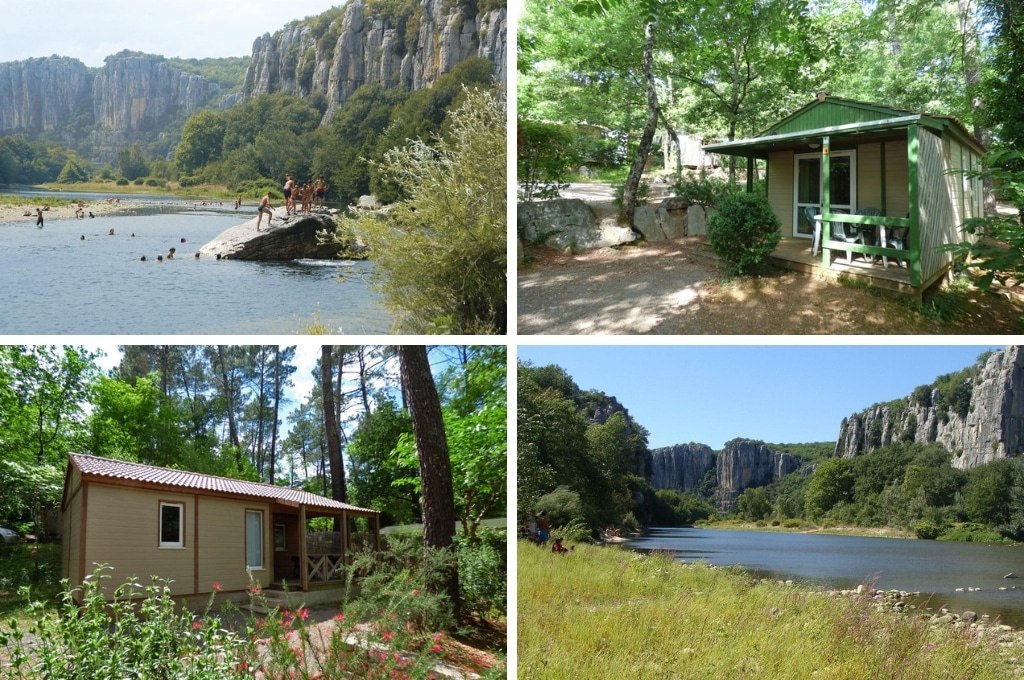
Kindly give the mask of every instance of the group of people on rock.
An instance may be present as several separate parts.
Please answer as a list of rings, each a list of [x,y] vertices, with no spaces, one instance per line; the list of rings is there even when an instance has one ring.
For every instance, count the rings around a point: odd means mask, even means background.
[[[285,199],[286,215],[296,215],[296,201],[297,197],[301,198],[301,214],[311,214],[314,206],[323,209],[327,185],[322,175],[316,181],[310,180],[300,187],[299,187],[291,175],[287,175],[283,190]]]
[[[326,192],[328,185],[322,176],[315,181],[307,181],[303,186],[299,187],[291,175],[287,175],[283,188],[285,213],[285,219],[293,215],[299,214],[296,208],[297,199],[301,198],[301,214],[311,214],[314,208],[323,209]],[[271,202],[271,193],[269,189],[261,199],[257,209],[258,216],[257,231],[261,230],[263,215],[268,214],[268,226],[272,224],[273,216],[273,206]],[[238,209],[241,205],[241,197],[236,202],[235,208]]]

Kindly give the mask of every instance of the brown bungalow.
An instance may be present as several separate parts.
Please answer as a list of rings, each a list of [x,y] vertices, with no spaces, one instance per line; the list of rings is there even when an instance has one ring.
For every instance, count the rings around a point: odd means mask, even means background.
[[[62,498],[63,530],[62,576],[75,588],[101,563],[114,567],[114,582],[120,584],[133,574],[146,584],[153,575],[170,580],[171,595],[185,597],[212,593],[216,585],[224,592],[245,591],[252,579],[264,588],[282,585],[304,591],[341,584],[339,568],[346,563],[348,553],[362,543],[379,549],[379,512],[335,501],[301,490],[70,453]],[[339,518],[342,532],[309,532],[306,521],[315,517]],[[369,519],[370,534],[361,536],[350,531],[350,518],[363,517]]]
[[[775,261],[792,268],[837,270],[870,277],[874,284],[917,294],[941,278],[949,268],[952,256],[941,247],[964,239],[959,227],[966,218],[983,216],[981,181],[965,173],[980,169],[984,148],[956,118],[918,113],[820,94],[817,98],[753,138],[706,145],[705,151],[748,158],[748,178],[757,159],[766,161],[767,196],[783,227],[783,240],[774,254]]]

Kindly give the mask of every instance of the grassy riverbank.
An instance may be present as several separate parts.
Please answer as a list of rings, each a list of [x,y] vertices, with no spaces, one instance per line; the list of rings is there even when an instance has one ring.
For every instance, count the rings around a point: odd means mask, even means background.
[[[755,583],[744,573],[695,565],[681,565],[662,555],[642,556],[628,551],[579,545],[571,555],[556,555],[520,540],[518,548],[518,677],[523,678],[737,678],[749,676],[763,680],[777,678],[881,679],[888,678],[969,678],[978,679],[1018,677],[1015,666],[1001,654],[997,643],[980,642],[971,628],[932,627],[922,618],[879,612],[871,601],[821,595],[768,582]]]

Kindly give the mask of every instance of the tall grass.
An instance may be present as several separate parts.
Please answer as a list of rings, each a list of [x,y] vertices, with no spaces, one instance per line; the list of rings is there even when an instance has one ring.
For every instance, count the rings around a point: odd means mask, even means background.
[[[792,587],[757,581],[741,571],[714,569],[701,565],[681,565],[664,555],[641,556],[627,551],[579,545],[573,554],[556,555],[521,541],[518,550],[518,672],[520,678],[701,678],[859,679],[1004,678],[1013,676],[1013,669],[989,643],[979,643],[971,631],[931,627],[924,619],[877,611],[872,601],[831,597]]]

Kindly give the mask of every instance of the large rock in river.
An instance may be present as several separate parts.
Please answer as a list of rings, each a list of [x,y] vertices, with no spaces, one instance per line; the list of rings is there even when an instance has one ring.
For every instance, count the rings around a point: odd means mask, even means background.
[[[204,257],[225,257],[238,260],[277,261],[304,259],[345,259],[340,255],[341,247],[336,243],[319,244],[317,233],[334,230],[334,220],[329,214],[318,214],[290,217],[286,222],[284,208],[276,208],[273,221],[269,226],[265,218],[258,232],[256,217],[240,225],[230,228],[202,247],[199,252]],[[365,247],[348,249],[348,258],[365,251]]]

